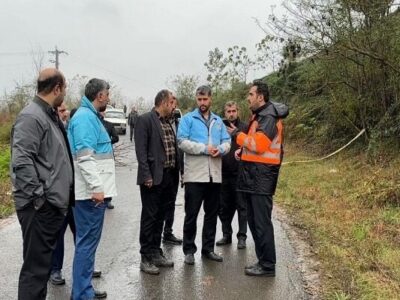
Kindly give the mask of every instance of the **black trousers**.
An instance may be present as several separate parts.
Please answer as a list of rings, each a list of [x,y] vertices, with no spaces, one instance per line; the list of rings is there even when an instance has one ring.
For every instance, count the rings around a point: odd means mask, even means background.
[[[18,300],[37,300],[46,299],[47,289],[47,284],[50,274],[53,252],[56,246],[56,242],[65,217],[58,209],[46,201],[39,210],[35,210],[32,204],[21,210],[17,210],[17,215],[21,226],[23,238],[23,263],[19,277],[18,296]]]
[[[231,224],[236,210],[238,214],[238,219],[239,229],[237,235],[238,239],[240,237],[246,238],[247,228],[247,206],[246,201],[236,190],[237,176],[223,176],[221,188],[221,197],[219,210],[218,214],[222,224],[222,231],[224,236],[231,236],[233,232]]]
[[[76,230],[73,212],[71,207],[70,207],[62,225],[57,241],[56,246],[56,248],[53,253],[52,263],[52,267],[51,272],[58,271],[62,270],[63,266],[64,258],[64,237],[66,230],[68,226],[68,224],[73,235],[74,244],[75,242],[76,234]]]
[[[197,218],[204,199],[203,209],[205,213],[204,217],[202,235],[202,252],[205,253],[214,251],[215,238],[219,203],[220,193],[220,188],[221,184],[217,183],[185,183],[185,218],[184,223],[183,250],[184,254],[194,254],[197,250],[195,243],[197,228]]]
[[[169,201],[168,206],[166,209],[165,216],[164,230],[163,231],[164,236],[167,236],[172,234],[173,230],[174,217],[175,209],[176,198],[178,190],[179,180],[179,176],[175,177],[177,178],[174,177],[175,180],[173,188],[174,188],[174,195],[171,201]]]
[[[174,188],[174,183],[179,176],[177,169],[164,169],[162,182],[158,185],[149,188],[143,185],[140,186],[141,199],[142,203],[142,209],[140,225],[140,246],[141,244],[140,252],[146,259],[150,260],[153,255],[157,253],[162,253],[161,247],[161,237],[166,210],[174,199],[175,195]]]
[[[134,132],[134,126],[130,125],[130,141],[132,141]]]
[[[271,217],[273,205],[273,195],[263,195],[247,193],[240,193],[243,198],[247,200],[248,223],[255,243],[256,256],[263,267],[269,269],[275,269],[276,258],[273,223]]]

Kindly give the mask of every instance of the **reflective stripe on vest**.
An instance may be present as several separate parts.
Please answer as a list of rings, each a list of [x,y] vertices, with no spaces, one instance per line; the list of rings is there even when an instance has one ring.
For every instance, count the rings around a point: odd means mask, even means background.
[[[268,150],[262,153],[256,153],[256,146],[254,138],[248,137],[246,138],[242,150],[241,160],[245,161],[258,162],[268,164],[278,165],[281,164],[281,152],[283,136],[283,127],[282,120],[279,119],[276,124],[277,128],[277,134],[271,143]],[[253,121],[248,131],[248,135],[252,135],[255,134],[258,126],[258,121]]]

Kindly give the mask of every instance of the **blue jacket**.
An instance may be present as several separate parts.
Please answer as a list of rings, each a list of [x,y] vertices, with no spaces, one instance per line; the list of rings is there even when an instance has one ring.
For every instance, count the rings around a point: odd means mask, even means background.
[[[231,139],[221,118],[210,112],[209,121],[204,119],[198,109],[195,110],[186,114],[180,121],[177,136],[179,148],[184,151],[185,155],[184,164],[184,182],[209,182],[211,177],[213,182],[219,183],[222,181],[221,166],[222,165],[221,156],[215,158],[209,155],[207,148],[208,144],[218,148],[221,155],[225,155],[229,152],[230,148]]]
[[[111,197],[116,195],[115,176],[115,167],[111,142],[109,135],[100,118],[96,110],[88,98],[84,96],[81,101],[81,105],[70,121],[68,128],[68,138],[72,154],[74,158],[75,174],[75,194],[76,200],[83,200],[91,198],[92,193],[97,192],[104,192],[105,197]]]

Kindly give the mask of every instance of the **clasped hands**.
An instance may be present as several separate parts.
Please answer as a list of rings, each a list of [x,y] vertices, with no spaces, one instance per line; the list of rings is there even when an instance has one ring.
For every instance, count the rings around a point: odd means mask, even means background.
[[[218,148],[214,146],[210,145],[207,145],[207,152],[208,152],[210,156],[215,157],[216,157],[220,155],[220,152]]]

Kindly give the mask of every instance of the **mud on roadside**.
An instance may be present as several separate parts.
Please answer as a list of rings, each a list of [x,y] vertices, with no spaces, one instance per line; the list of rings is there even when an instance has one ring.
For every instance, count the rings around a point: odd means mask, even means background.
[[[320,269],[320,264],[314,251],[308,241],[307,232],[302,232],[299,227],[297,227],[283,209],[275,204],[274,208],[276,212],[276,218],[280,221],[283,228],[284,229],[295,252],[296,258],[296,262],[302,278],[304,290],[309,294],[311,300],[320,299],[322,290],[321,288],[320,275],[319,271]]]

